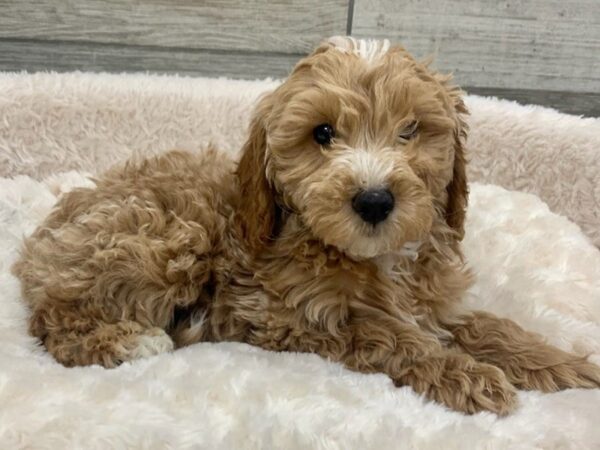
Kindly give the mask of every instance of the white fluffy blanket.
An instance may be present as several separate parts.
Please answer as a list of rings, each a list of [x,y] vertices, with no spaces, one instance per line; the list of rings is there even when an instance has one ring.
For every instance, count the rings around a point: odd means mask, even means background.
[[[27,312],[20,299],[19,282],[8,273],[23,234],[29,233],[50,209],[59,193],[87,181],[80,171],[40,176],[36,160],[16,151],[12,161],[23,157],[32,167],[21,164],[21,173],[31,170],[32,174],[0,179],[0,449],[33,448],[157,448],[227,448],[305,448],[342,449],[350,448],[511,449],[600,449],[600,390],[573,390],[552,394],[520,392],[521,407],[513,415],[500,419],[488,412],[468,417],[423,400],[408,388],[395,388],[386,376],[355,374],[313,355],[268,352],[240,344],[201,344],[110,370],[94,367],[67,369],[56,363],[26,331]],[[600,364],[600,253],[576,225],[550,211],[542,201],[530,194],[510,192],[496,186],[473,184],[464,245],[468,260],[479,276],[467,300],[469,306],[512,318],[526,328],[543,334],[551,343],[569,351],[592,354],[592,360]],[[77,97],[57,99],[64,109],[62,117],[72,122],[63,125],[64,142],[73,142],[82,130],[68,106],[76,103]],[[28,148],[27,143],[6,132],[6,119],[0,137],[16,148]],[[30,138],[29,147],[35,147],[49,137],[42,133]],[[21,126],[16,115],[0,109],[12,126]],[[162,128],[167,136],[173,124],[163,123]],[[51,153],[43,157],[51,163]]]
[[[23,233],[30,233],[55,201],[55,193],[86,181],[75,171],[39,183],[26,176],[0,181],[0,432],[0,448],[204,448],[327,448],[432,448],[560,448],[600,448],[600,391],[571,390],[551,395],[520,393],[521,407],[514,415],[501,419],[490,413],[467,417],[423,400],[408,388],[396,389],[386,376],[355,374],[313,355],[268,352],[240,344],[202,344],[109,370],[98,367],[67,369],[55,362],[26,331],[26,309],[20,301],[19,282],[8,273]],[[594,354],[595,361],[600,362],[600,254],[572,223],[550,212],[540,200],[529,194],[510,192],[495,186],[473,185],[465,245],[466,255],[479,275],[468,304],[512,318],[528,329],[538,331],[562,349]]]

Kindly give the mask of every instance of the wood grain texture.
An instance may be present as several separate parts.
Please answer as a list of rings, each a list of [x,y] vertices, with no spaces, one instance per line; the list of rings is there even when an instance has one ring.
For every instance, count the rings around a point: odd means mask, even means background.
[[[580,0],[568,2],[561,0],[355,0],[353,27],[353,36],[388,38],[403,45],[419,57],[434,55],[437,67],[445,71],[453,71],[460,84],[477,87],[588,92],[600,93],[600,3],[596,0]]]
[[[565,112],[600,117],[600,5],[597,0],[579,0],[571,2],[551,0],[306,0],[299,2],[288,0],[38,0],[0,0],[0,71],[28,70],[133,72],[141,71],[250,79],[286,76],[296,61],[324,37],[349,31],[355,36],[386,38],[402,43],[417,56],[434,55],[440,70],[454,72],[458,83],[470,92],[549,106]]]
[[[62,72],[77,70],[117,72],[143,72],[181,74],[196,76],[223,76],[240,79],[259,79],[269,77],[281,78],[286,76],[297,61],[303,55],[275,55],[267,53],[236,53],[217,51],[212,52],[190,49],[169,49],[149,47],[125,47],[111,44],[107,45],[90,44],[0,40],[0,71],[17,71],[22,70],[31,72],[52,70]],[[586,93],[554,92],[530,90],[464,87],[468,93],[510,99],[526,104],[532,103],[552,107],[564,112],[592,117],[600,117],[600,94]]]
[[[151,0],[0,0],[0,38],[14,38],[65,41],[110,43],[114,44],[221,50],[241,50],[292,53],[307,52],[324,37],[335,34],[345,34],[347,25],[348,0]]]
[[[0,40],[0,71],[55,71],[62,72],[79,70],[83,71],[175,73],[206,76],[223,76],[240,79],[259,79],[269,77],[285,77],[302,55],[289,55],[255,52],[210,51],[191,49],[168,49],[157,47],[142,47],[105,44],[17,40]]]

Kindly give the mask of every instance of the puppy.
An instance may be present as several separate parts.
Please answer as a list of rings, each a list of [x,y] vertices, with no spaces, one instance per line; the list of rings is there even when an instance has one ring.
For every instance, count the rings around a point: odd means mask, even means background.
[[[176,152],[115,168],[96,180],[96,187],[77,189],[63,196],[45,222],[25,241],[22,256],[13,271],[21,278],[24,296],[31,310],[30,332],[65,366],[100,364],[106,367],[201,341],[239,341],[276,351],[314,352],[358,372],[385,372],[397,386],[408,385],[428,398],[467,414],[487,409],[504,416],[516,407],[516,388],[550,392],[573,387],[600,387],[600,368],[580,357],[554,348],[512,322],[481,312],[462,311],[460,299],[473,280],[460,251],[467,200],[464,147],[466,110],[459,91],[448,78],[431,71],[397,45],[339,37],[328,40],[299,62],[287,80],[258,103],[238,165],[212,148],[198,154]]]

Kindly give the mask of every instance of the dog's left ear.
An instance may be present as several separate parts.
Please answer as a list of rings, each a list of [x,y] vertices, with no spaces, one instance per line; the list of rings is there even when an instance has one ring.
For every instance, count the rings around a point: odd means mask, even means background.
[[[447,191],[447,205],[445,215],[447,224],[457,232],[460,240],[464,237],[464,224],[468,199],[468,191],[466,171],[466,166],[465,143],[468,129],[464,117],[469,114],[462,98],[462,91],[456,87],[449,87],[448,89],[455,111],[454,148],[454,154],[453,177],[446,189]]]

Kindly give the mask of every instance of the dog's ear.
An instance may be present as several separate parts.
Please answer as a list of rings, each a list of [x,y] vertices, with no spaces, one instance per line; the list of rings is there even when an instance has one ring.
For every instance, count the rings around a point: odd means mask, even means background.
[[[236,174],[240,189],[237,208],[238,220],[243,238],[251,251],[256,255],[274,236],[278,214],[273,189],[266,175],[268,161],[265,122],[266,117],[271,109],[271,99],[268,95],[260,101],[256,109],[249,128],[249,136],[242,149],[241,158],[237,167]]]
[[[454,87],[450,87],[449,92],[455,111],[454,148],[454,154],[453,177],[447,188],[447,205],[445,214],[445,218],[448,225],[456,231],[461,241],[464,236],[464,224],[468,199],[468,191],[466,171],[466,164],[465,143],[468,129],[464,119],[468,112],[466,107],[462,98],[462,91],[458,88]]]

